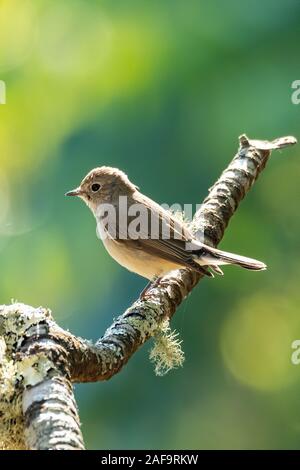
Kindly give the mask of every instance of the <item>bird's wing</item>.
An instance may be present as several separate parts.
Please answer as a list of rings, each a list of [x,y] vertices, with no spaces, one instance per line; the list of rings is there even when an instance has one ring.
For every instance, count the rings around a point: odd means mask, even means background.
[[[151,225],[151,217],[156,216],[159,221],[159,239],[164,237],[166,238],[178,240],[182,242],[192,242],[193,236],[186,223],[175,216],[172,212],[165,209],[161,206],[149,198],[140,193],[136,193],[135,200],[141,207],[145,207],[147,211],[148,215],[148,232],[147,237],[145,237],[143,232],[143,238],[152,238],[150,229]]]
[[[195,252],[200,252],[202,248],[202,244],[194,239],[188,227],[180,220],[175,217],[172,213],[167,211],[153,201],[140,193],[135,199],[137,203],[142,205],[145,210],[145,215],[147,222],[139,227],[139,236],[134,239],[124,233],[124,229],[118,224],[118,231],[117,242],[122,243],[126,243],[127,248],[131,245],[132,249],[142,250],[149,254],[163,259],[179,265],[186,266],[196,271],[210,275],[209,271],[199,265],[194,258]],[[153,236],[151,229],[153,226],[153,215],[157,216],[159,223],[158,232]],[[136,216],[127,215],[127,228],[136,218]]]

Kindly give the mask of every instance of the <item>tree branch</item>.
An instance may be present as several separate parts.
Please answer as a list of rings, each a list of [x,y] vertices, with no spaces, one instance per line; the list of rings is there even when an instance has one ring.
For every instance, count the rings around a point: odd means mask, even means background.
[[[0,307],[0,393],[0,415],[4,424],[0,426],[0,439],[4,448],[57,449],[83,449],[83,442],[71,382],[86,382],[107,380],[120,371],[134,353],[146,340],[160,332],[164,321],[171,318],[180,304],[202,278],[200,274],[182,268],[164,277],[157,286],[148,290],[146,300],[139,299],[118,318],[95,344],[77,337],[59,327],[54,321],[49,311],[42,308],[37,309],[20,304]],[[265,167],[272,150],[279,149],[295,144],[297,139],[290,137],[283,137],[272,142],[251,140],[244,135],[240,137],[240,144],[238,152],[230,164],[210,190],[202,205],[195,215],[192,225],[196,233],[208,244],[215,246],[219,243],[230,220],[239,204]],[[11,416],[14,416],[14,426],[11,425]]]

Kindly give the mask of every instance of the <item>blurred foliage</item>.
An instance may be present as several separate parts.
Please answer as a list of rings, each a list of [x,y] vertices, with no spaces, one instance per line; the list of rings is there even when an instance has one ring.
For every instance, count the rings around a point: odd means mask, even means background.
[[[7,105],[0,105],[0,251],[2,271],[0,286],[1,302],[6,303],[13,298],[31,304],[49,306],[60,324],[78,334],[95,340],[118,314],[132,302],[144,285],[144,280],[126,271],[110,259],[96,237],[94,219],[80,201],[64,199],[64,193],[75,186],[92,167],[104,164],[121,168],[150,196],[160,202],[198,203],[237,150],[237,136],[245,131],[252,138],[271,138],[292,134],[299,136],[300,106],[291,104],[291,83],[299,78],[300,3],[296,0],[258,1],[218,0],[160,1],[0,0],[0,79],[7,83]],[[173,323],[183,339],[186,356],[185,366],[163,378],[156,377],[147,356],[148,344],[133,358],[122,372],[107,383],[80,385],[75,388],[87,447],[96,448],[299,448],[300,414],[298,402],[300,387],[300,367],[291,365],[291,341],[300,338],[299,293],[299,146],[291,150],[274,153],[266,171],[234,218],[221,244],[223,248],[266,261],[270,269],[262,273],[247,272],[227,267],[224,279],[204,280],[179,310]]]

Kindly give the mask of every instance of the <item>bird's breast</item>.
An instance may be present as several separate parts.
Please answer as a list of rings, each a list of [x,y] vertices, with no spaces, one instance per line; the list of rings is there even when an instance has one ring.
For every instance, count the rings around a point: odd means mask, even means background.
[[[138,274],[148,279],[152,279],[157,276],[161,276],[177,268],[179,266],[149,254],[144,251],[139,249],[129,248],[126,245],[126,240],[120,242],[111,238],[106,237],[103,241],[105,247],[109,254],[121,265],[129,270]]]

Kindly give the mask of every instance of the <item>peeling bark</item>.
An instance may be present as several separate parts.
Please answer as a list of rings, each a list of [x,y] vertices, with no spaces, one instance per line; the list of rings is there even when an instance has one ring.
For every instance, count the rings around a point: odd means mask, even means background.
[[[137,349],[148,339],[156,334],[160,329],[163,321],[172,317],[179,305],[201,279],[203,275],[184,269],[179,269],[162,278],[159,285],[149,290],[145,300],[138,300],[120,316],[114,322],[95,344],[75,336],[59,327],[55,322],[47,309],[30,307],[20,304],[0,307],[0,355],[3,359],[0,364],[0,414],[4,424],[0,425],[0,440],[4,449],[9,447],[7,443],[11,437],[13,447],[33,449],[84,449],[79,419],[72,389],[71,382],[86,382],[107,380],[120,371]],[[272,142],[251,140],[244,135],[240,137],[240,146],[237,154],[212,188],[194,218],[193,227],[206,243],[215,246],[219,243],[233,214],[264,168],[272,150],[279,149],[295,144],[297,139],[290,137],[283,137]],[[7,425],[10,416],[16,416],[11,426]],[[18,432],[13,432],[11,427],[17,427]],[[20,404],[22,398],[22,410]]]

